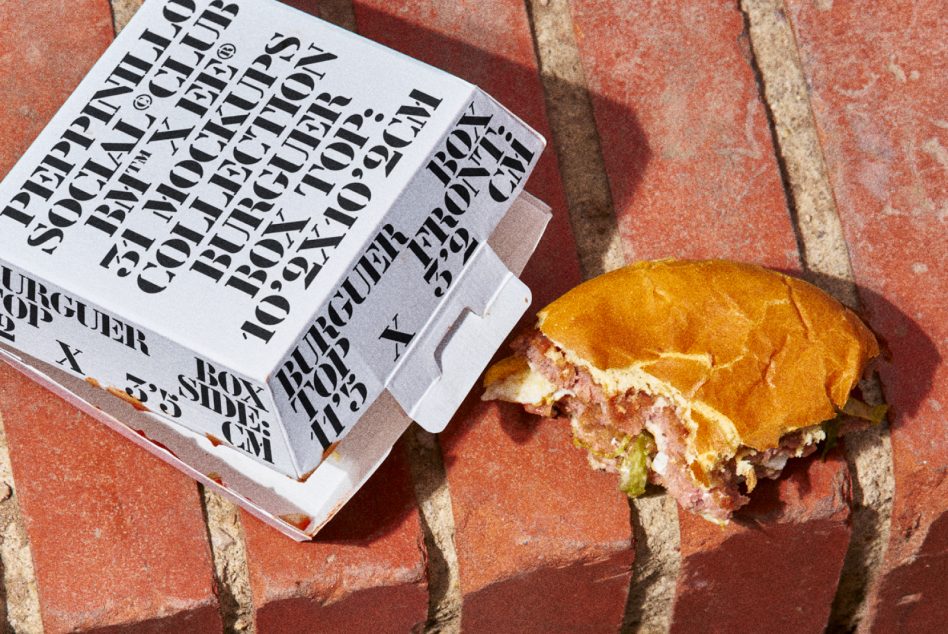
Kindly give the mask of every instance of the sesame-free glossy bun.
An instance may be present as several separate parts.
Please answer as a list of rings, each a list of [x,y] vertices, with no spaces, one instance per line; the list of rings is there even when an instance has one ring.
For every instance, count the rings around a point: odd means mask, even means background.
[[[637,263],[592,279],[570,291],[539,312],[538,328],[574,362],[587,368],[598,383],[614,394],[634,388],[670,399],[689,430],[689,442],[698,462],[709,468],[730,456],[742,445],[762,451],[777,446],[781,435],[833,418],[862,374],[869,359],[879,354],[874,335],[854,314],[824,292],[804,281],[753,265],[720,260],[697,261],[667,260]]]

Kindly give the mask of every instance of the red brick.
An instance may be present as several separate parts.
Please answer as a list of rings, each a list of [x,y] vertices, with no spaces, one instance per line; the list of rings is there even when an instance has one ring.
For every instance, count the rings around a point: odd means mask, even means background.
[[[677,1],[657,3],[579,0],[572,2],[575,29],[602,142],[603,154],[627,256],[634,260],[667,257],[724,257],[780,267],[798,268],[798,256],[765,115],[749,60],[749,46],[738,4]]]
[[[28,0],[4,0],[0,5],[0,75],[4,79],[0,84],[0,174],[5,174],[25,151],[112,40],[113,32],[108,0],[79,0],[67,3],[39,3]]]
[[[945,575],[948,570],[948,448],[945,409],[948,405],[948,367],[944,363],[948,330],[948,233],[944,228],[948,198],[948,118],[945,114],[945,97],[948,92],[948,46],[941,35],[948,31],[948,20],[942,2],[875,3],[870,8],[843,2],[818,3],[790,0],[788,7],[811,92],[813,109],[862,300],[867,307],[871,326],[886,340],[892,357],[881,365],[881,376],[889,405],[895,481],[893,519],[883,578],[874,593],[875,612],[874,631],[931,631],[943,625],[948,593]]]
[[[197,486],[187,478],[3,364],[0,368],[0,412],[5,426],[19,501],[31,545],[45,632],[81,631],[111,626],[132,627],[148,621],[154,630],[180,626],[194,632],[213,632],[222,629],[209,548]]]
[[[631,3],[579,0],[572,3],[577,39],[588,82],[627,257],[726,257],[794,270],[799,268],[795,237],[785,200],[763,106],[753,74],[743,20],[736,3]],[[759,623],[772,623],[777,630],[821,631],[826,622],[849,539],[845,497],[841,493],[847,471],[844,462],[810,460],[791,466],[792,476],[764,484],[754,493],[752,507],[724,531],[690,514],[679,512],[682,564],[673,616],[677,631],[760,630]],[[775,584],[773,570],[795,570],[788,581]],[[767,498],[780,500],[784,507],[778,514],[767,507]]]
[[[414,500],[403,445],[400,441],[386,461],[359,492],[319,534],[314,542],[296,543],[244,512],[243,517],[257,627],[260,632],[406,632],[426,620],[428,603],[425,576],[425,556],[418,510]]]
[[[672,632],[824,632],[849,540],[849,483],[844,461],[837,454],[825,462],[819,460],[790,462],[781,482],[763,481],[754,494],[752,503],[740,512],[728,527],[721,528],[694,516],[682,514],[680,527],[683,537],[681,549],[682,564],[674,608]]]
[[[622,619],[632,562],[629,510],[614,477],[591,471],[582,452],[573,447],[567,426],[535,418],[510,405],[476,403],[471,399],[442,437],[456,524],[456,540],[464,599],[462,627],[475,632],[510,631],[526,632],[567,631],[616,631]]]
[[[209,550],[197,487],[186,478],[4,366],[0,373],[0,410],[3,414],[20,502],[31,542],[44,626],[47,632],[82,630],[92,627],[123,626],[148,621],[153,628],[186,627],[191,631],[219,631],[221,627]],[[0,173],[5,173],[33,140],[112,39],[111,13],[107,0],[83,0],[67,3],[41,3],[13,0],[0,5],[0,132]]]
[[[582,453],[572,447],[567,430],[561,425],[539,421],[512,408],[478,403],[477,389],[441,437],[457,529],[456,540],[464,597],[463,628],[472,631],[559,631],[616,630],[621,622],[628,586],[632,553],[628,506],[617,491],[615,479],[591,472]],[[524,3],[513,0],[492,3],[416,1],[393,4],[379,1],[354,3],[359,32],[479,85],[549,138],[544,99]],[[579,269],[554,152],[548,149],[526,188],[552,206],[555,218],[523,277],[534,293],[535,305],[542,305],[580,281]]]
[[[876,604],[870,629],[877,632],[907,631],[912,632],[939,632],[945,627],[946,577],[948,570],[945,554],[948,550],[948,514],[942,513],[927,527],[926,536],[912,558],[896,566],[891,566],[879,585],[876,597]]]

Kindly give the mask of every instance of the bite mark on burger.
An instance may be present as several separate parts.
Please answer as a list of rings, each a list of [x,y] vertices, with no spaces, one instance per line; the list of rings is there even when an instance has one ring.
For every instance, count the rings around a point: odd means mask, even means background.
[[[821,290],[801,280],[757,266],[721,260],[641,262],[598,277],[580,285],[539,312],[536,329],[514,341],[514,355],[495,364],[486,373],[484,399],[516,402],[537,415],[570,420],[575,446],[586,449],[591,466],[620,474],[620,488],[633,497],[643,493],[647,481],[663,485],[682,507],[717,523],[727,523],[734,511],[747,503],[760,478],[777,478],[789,459],[811,455],[822,441],[830,442],[848,431],[882,419],[884,408],[869,408],[850,395],[879,349],[875,338],[858,317]]]

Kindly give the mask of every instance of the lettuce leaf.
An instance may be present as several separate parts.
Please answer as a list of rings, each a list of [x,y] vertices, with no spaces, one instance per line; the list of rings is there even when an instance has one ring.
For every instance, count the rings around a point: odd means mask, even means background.
[[[828,453],[837,443],[842,420],[846,416],[858,418],[878,424],[883,421],[888,410],[888,405],[871,406],[857,399],[850,397],[842,408],[838,410],[837,416],[821,424],[826,435],[821,454],[822,459],[825,460]]]
[[[572,440],[575,447],[588,450],[596,459],[607,461],[616,461],[620,477],[620,483],[619,488],[630,497],[637,497],[643,494],[647,483],[649,456],[655,449],[655,444],[652,435],[644,431],[636,437],[623,436],[609,453],[594,450],[589,444],[574,436]]]
[[[888,405],[871,406],[857,399],[850,397],[840,411],[841,413],[878,424],[882,422],[888,410]]]
[[[841,415],[837,415],[836,417],[822,423],[822,427],[826,436],[823,445],[821,453],[821,459],[825,461],[828,453],[838,442],[839,431],[841,423]]]
[[[628,444],[627,450],[619,466],[620,480],[620,489],[630,497],[637,497],[643,494],[646,488],[648,472],[648,455],[655,442],[649,433],[643,432]]]

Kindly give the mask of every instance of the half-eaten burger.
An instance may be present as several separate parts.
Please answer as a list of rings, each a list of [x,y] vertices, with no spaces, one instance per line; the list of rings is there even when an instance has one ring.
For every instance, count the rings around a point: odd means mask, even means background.
[[[850,395],[879,348],[874,336],[856,315],[819,289],[804,281],[753,265],[720,260],[696,261],[665,260],[639,263],[605,274],[578,286],[539,312],[536,330],[514,341],[515,354],[495,364],[486,374],[484,399],[521,403],[531,413],[570,420],[575,445],[587,450],[591,465],[620,474],[620,488],[632,497],[642,494],[648,481],[663,485],[681,506],[714,522],[724,523],[745,503],[760,478],[776,478],[789,459],[813,454],[821,440],[831,444],[839,434],[882,420],[884,407],[870,408]]]

